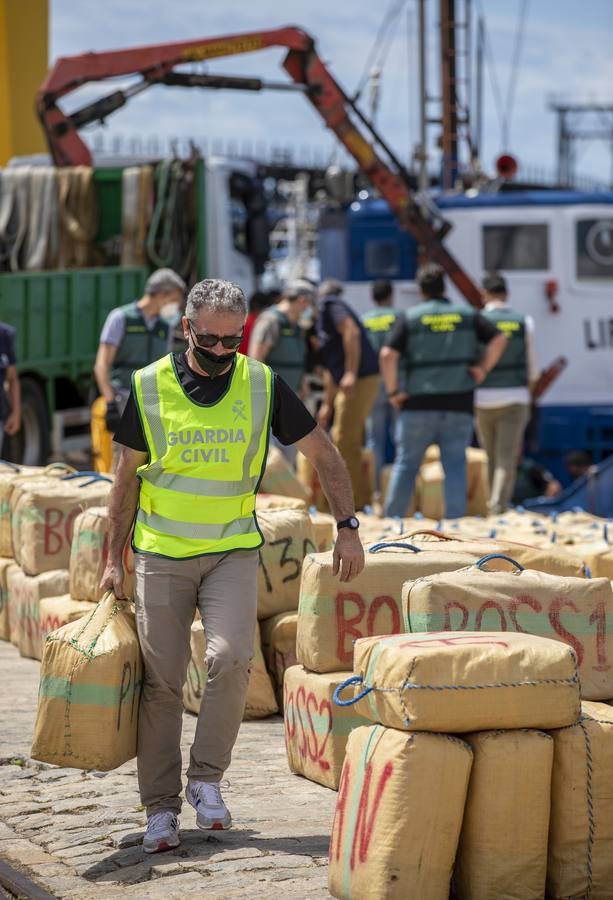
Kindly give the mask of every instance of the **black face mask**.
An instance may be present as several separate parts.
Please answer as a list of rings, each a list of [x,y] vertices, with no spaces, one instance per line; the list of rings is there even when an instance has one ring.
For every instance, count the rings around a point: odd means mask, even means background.
[[[201,369],[205,372],[212,378],[217,377],[223,373],[234,360],[237,354],[237,351],[221,355],[217,355],[206,349],[200,347],[194,343],[191,348],[195,359]]]

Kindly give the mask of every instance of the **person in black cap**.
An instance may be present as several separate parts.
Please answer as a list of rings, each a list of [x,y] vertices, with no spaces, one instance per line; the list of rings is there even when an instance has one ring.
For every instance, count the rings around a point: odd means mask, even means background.
[[[475,393],[476,426],[481,446],[487,451],[490,490],[489,511],[493,514],[503,513],[511,501],[525,431],[530,415],[530,387],[537,375],[533,338],[534,324],[532,318],[513,309],[507,303],[507,286],[505,278],[500,273],[489,273],[482,281],[485,303],[483,313],[507,339],[507,346],[500,360]]]

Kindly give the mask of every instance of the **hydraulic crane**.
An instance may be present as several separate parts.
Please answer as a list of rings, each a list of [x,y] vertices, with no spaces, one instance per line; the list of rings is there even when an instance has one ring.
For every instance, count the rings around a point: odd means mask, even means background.
[[[413,236],[421,249],[422,257],[439,263],[463,296],[475,307],[482,307],[481,293],[470,277],[444,246],[443,239],[450,226],[442,218],[434,217],[415,197],[405,168],[372,124],[341,88],[317,53],[313,37],[297,27],[286,27],[280,29],[201,39],[59,58],[50,71],[37,96],[37,110],[56,166],[92,165],[90,152],[78,133],[79,129],[95,121],[104,121],[107,116],[124,105],[133,96],[153,85],[241,89],[255,91],[264,89],[297,90],[303,93],[354,159],[365,176],[391,207],[401,226]],[[256,51],[276,46],[288,49],[283,65],[293,82],[265,82],[260,79],[195,73],[178,70],[185,64]],[[65,114],[57,104],[60,99],[85,84],[128,75],[141,75],[141,80],[126,90],[118,90],[70,114]]]

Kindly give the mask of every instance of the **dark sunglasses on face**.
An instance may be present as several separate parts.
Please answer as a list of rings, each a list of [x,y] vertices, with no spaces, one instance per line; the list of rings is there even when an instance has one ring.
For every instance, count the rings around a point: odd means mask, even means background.
[[[238,335],[221,336],[208,333],[197,333],[189,322],[189,327],[197,346],[207,349],[212,349],[219,341],[226,350],[234,350],[238,348],[243,338],[243,331]]]

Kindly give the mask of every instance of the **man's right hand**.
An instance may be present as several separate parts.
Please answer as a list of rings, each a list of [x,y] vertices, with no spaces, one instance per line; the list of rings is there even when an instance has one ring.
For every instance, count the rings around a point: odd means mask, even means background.
[[[107,430],[112,434],[115,434],[119,426],[119,423],[121,419],[121,414],[117,400],[110,401],[107,401],[106,406],[105,422]]]
[[[404,405],[409,398],[409,394],[405,392],[399,392],[388,398],[389,402],[395,410],[400,411],[402,410]]]
[[[325,430],[328,429],[332,416],[332,405],[324,402],[320,406],[316,418],[319,426]]]
[[[124,577],[124,570],[121,561],[115,562],[108,560],[100,582],[100,587],[103,592],[112,591],[117,599],[127,599],[123,589]]]

